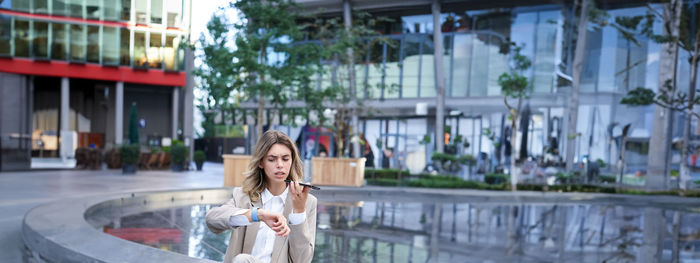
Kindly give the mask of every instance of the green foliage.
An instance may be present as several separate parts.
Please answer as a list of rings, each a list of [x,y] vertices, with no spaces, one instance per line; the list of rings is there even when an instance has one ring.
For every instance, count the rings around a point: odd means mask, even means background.
[[[628,92],[626,96],[621,99],[620,103],[622,104],[634,106],[643,106],[650,105],[654,103],[654,98],[657,96],[653,90],[641,87],[635,89]]]
[[[119,148],[122,164],[127,165],[133,165],[137,163],[139,156],[140,150],[140,146],[137,144],[125,144],[120,147]]]
[[[397,179],[385,178],[378,178],[374,179],[366,179],[368,185],[387,186],[399,186],[399,182]]]
[[[597,160],[596,158],[597,165],[598,163],[599,168],[605,168],[607,165],[604,160],[603,160],[599,158]]]
[[[399,170],[397,169],[365,169],[364,177],[367,179],[372,178],[397,179],[398,179]],[[404,170],[400,173],[406,176],[410,174],[408,170]]]
[[[174,144],[171,148],[170,153],[171,153],[172,161],[175,164],[184,164],[186,157],[187,150],[188,150],[186,146],[182,145],[178,145]]]
[[[490,173],[490,174],[485,175],[484,180],[485,183],[493,185],[494,184],[501,184],[509,181],[510,179],[509,175],[505,174]]]
[[[601,182],[608,183],[616,183],[616,176],[612,175],[599,175],[598,178]]]
[[[430,143],[431,141],[431,136],[429,134],[425,134],[423,137],[423,138],[419,143],[419,144],[424,145],[426,145]]]
[[[198,163],[202,163],[206,160],[206,156],[204,152],[205,151],[198,150],[194,152],[194,156],[193,157],[195,162]]]
[[[529,81],[527,77],[515,72],[507,72],[501,74],[498,78],[498,83],[501,87],[501,90],[504,95],[511,98],[523,98],[530,94],[533,90],[533,88]]]

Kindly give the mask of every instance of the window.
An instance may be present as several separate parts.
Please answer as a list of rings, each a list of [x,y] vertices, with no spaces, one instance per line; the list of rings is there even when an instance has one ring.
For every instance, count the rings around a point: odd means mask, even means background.
[[[139,24],[147,24],[148,20],[147,13],[147,1],[143,0],[139,1],[135,1],[135,7],[136,23]]]
[[[52,23],[52,37],[51,54],[51,58],[57,60],[66,60],[67,37],[66,36],[67,31],[66,28],[67,24],[56,23]]]
[[[120,44],[119,51],[119,55],[120,65],[124,65],[127,66],[131,65],[130,48],[130,33],[129,29],[124,28],[120,28],[120,38],[119,42]]]
[[[100,38],[99,37],[99,26],[87,26],[87,62],[95,63],[99,63],[100,54],[99,51]]]
[[[179,27],[181,18],[182,10],[183,3],[182,0],[167,0],[167,27]]]
[[[151,0],[151,17],[150,19],[151,23],[156,24],[162,24],[163,10],[163,0]]]
[[[33,6],[32,8],[35,13],[47,14],[49,10],[48,9],[48,0],[33,0]]]
[[[34,29],[33,48],[33,56],[39,58],[48,58],[48,34],[49,26],[47,22],[34,21],[33,24]]]
[[[131,19],[131,0],[121,0],[121,20],[124,21],[130,21]],[[120,0],[116,0],[118,1]]]
[[[29,31],[29,21],[25,20],[16,19],[14,23],[14,32],[15,56],[22,57],[29,57],[29,46],[30,42]]]
[[[0,15],[0,55],[10,55],[11,49],[10,40],[11,42],[11,23],[12,21],[9,16],[6,16]]]
[[[104,15],[103,19],[106,20],[111,21],[115,21],[119,20],[119,14],[121,5],[121,1],[104,1],[104,4],[103,9]]]
[[[165,70],[177,70],[177,52],[179,45],[179,38],[175,35],[166,35],[166,44],[163,50],[164,58],[163,56],[163,61],[165,65]]]
[[[146,46],[146,36],[144,32],[134,32],[134,36],[133,45],[134,45],[133,64],[134,67],[147,67]]]
[[[70,0],[69,11],[69,15],[75,17],[83,17],[83,5],[82,0]]]
[[[89,0],[87,1],[86,2],[86,7],[85,7],[88,20],[89,19],[100,19],[102,11],[102,1]],[[107,4],[108,4],[113,1],[103,1]]]
[[[12,9],[18,11],[22,11],[29,12],[30,6],[30,0],[13,0],[12,2],[11,0]]]
[[[113,27],[107,27],[103,27],[102,42],[102,63],[106,65],[119,65],[119,37],[117,28]]]
[[[148,60],[148,64],[150,68],[162,68],[161,48],[162,44],[161,33],[150,33],[150,42],[147,55]]]
[[[65,16],[69,15],[68,10],[68,6],[69,6],[67,2],[69,0],[51,0],[52,2],[52,8],[51,12],[55,15]]]
[[[85,61],[86,38],[84,34],[85,29],[85,25],[70,25],[70,60],[73,61],[81,62]]]

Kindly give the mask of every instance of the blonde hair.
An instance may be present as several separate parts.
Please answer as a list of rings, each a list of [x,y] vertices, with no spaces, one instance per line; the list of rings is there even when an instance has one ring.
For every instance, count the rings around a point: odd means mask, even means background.
[[[267,153],[274,144],[281,144],[290,149],[291,153],[292,162],[287,179],[294,181],[299,181],[302,177],[302,165],[297,148],[293,141],[285,133],[275,130],[269,130],[263,134],[257,143],[255,149],[248,167],[248,171],[242,173],[245,177],[242,187],[243,192],[247,194],[253,202],[259,200],[261,193],[266,189],[268,182],[264,170],[260,167]]]

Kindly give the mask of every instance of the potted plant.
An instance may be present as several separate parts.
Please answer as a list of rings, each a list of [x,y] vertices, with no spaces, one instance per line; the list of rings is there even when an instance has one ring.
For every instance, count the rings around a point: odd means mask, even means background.
[[[185,157],[187,152],[187,147],[183,145],[173,145],[170,150],[171,155],[172,159],[172,170],[178,172],[180,172],[184,170]]]
[[[201,171],[202,169],[203,164],[206,159],[206,157],[205,153],[201,150],[198,150],[194,152],[194,161],[196,165],[197,171]]]
[[[119,149],[122,162],[122,170],[123,174],[134,174],[136,171],[136,165],[138,160],[140,148],[138,144],[130,144],[126,145],[122,145]]]

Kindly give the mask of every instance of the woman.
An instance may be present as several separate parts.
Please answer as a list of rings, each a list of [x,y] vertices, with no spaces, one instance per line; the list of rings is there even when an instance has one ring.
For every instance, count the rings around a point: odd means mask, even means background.
[[[223,205],[207,211],[206,220],[208,228],[216,234],[231,229],[232,231],[224,262],[296,262],[311,262],[315,243],[316,227],[316,208],[317,200],[313,195],[309,195],[310,188],[298,185],[302,175],[302,164],[296,147],[290,138],[282,132],[272,130],[264,133],[256,145],[242,188],[234,188],[233,198]],[[288,186],[285,178],[292,181]]]

